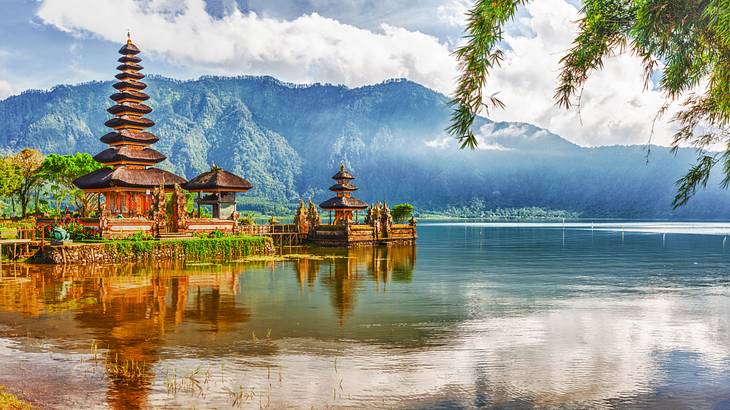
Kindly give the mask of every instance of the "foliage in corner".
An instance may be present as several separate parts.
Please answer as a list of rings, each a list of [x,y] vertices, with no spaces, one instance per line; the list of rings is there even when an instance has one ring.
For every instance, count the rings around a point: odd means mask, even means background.
[[[661,74],[658,86],[667,99],[657,115],[667,112],[670,105],[680,100],[681,110],[671,119],[679,124],[679,130],[674,134],[672,144],[674,149],[688,144],[698,152],[698,162],[677,183],[678,191],[672,203],[675,208],[686,204],[699,186],[705,186],[713,168],[720,163],[724,171],[723,188],[730,186],[730,0],[585,0],[579,23],[579,31],[570,50],[561,60],[562,66],[554,98],[559,106],[569,108],[576,104],[572,99],[578,97],[578,106],[583,87],[592,72],[602,68],[604,57],[629,50],[643,60],[645,87],[649,87],[653,73],[658,70]],[[471,129],[474,120],[486,103],[500,108],[504,105],[492,95],[486,98],[483,94],[489,74],[500,64],[503,55],[499,47],[504,25],[513,18],[519,6],[526,4],[527,0],[477,0],[467,15],[466,44],[455,52],[461,72],[452,103],[453,109],[449,132],[458,138],[462,148],[474,148],[479,144]],[[716,143],[726,146],[725,152],[716,153],[709,151]]]

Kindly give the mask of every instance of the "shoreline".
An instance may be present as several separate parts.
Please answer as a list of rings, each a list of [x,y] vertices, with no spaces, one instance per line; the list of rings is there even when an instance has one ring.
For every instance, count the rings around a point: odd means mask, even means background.
[[[62,245],[47,245],[43,247],[41,254],[29,260],[30,263],[52,264],[57,265],[101,264],[171,260],[199,261],[210,260],[228,260],[256,255],[266,256],[275,254],[275,248],[271,238],[260,236],[228,236],[230,237],[162,240],[114,240],[87,242],[78,242]]]

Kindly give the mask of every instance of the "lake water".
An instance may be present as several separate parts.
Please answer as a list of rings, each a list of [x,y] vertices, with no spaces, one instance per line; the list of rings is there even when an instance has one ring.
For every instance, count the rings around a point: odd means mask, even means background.
[[[420,224],[417,247],[368,248],[346,251],[294,249],[300,256],[289,260],[170,266],[43,267],[3,264],[0,280],[0,382],[42,407],[87,409],[111,407],[263,408],[381,407],[385,408],[564,407],[730,408],[730,243],[726,243],[729,224]]]

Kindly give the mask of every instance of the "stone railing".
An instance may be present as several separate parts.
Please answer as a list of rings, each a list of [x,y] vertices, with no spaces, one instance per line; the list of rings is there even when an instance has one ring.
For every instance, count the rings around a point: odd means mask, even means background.
[[[102,233],[103,238],[123,238],[139,232],[146,234],[153,235],[155,234],[155,222],[151,220],[140,218],[111,218],[107,220],[107,228]]]
[[[232,220],[209,218],[189,218],[187,221],[187,225],[186,230],[189,232],[194,232],[207,233],[215,231],[219,231],[227,233],[232,233],[236,232],[237,222]]]

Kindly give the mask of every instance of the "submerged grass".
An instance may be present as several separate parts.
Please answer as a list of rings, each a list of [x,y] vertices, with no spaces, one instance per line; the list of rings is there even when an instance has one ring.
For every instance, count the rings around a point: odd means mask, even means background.
[[[16,396],[10,393],[6,392],[4,387],[0,384],[0,409],[5,410],[26,410],[32,408],[30,404],[20,399]]]

